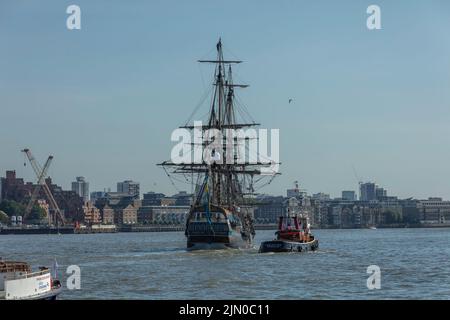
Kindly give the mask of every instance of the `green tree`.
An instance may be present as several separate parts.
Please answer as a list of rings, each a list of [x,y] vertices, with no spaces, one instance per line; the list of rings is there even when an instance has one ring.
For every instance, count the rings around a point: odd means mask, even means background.
[[[28,218],[28,219],[33,220],[41,220],[47,217],[47,214],[45,210],[41,207],[37,205],[34,205],[32,209]]]
[[[12,200],[3,200],[0,204],[0,210],[4,212],[8,217],[15,216],[21,216],[23,217],[26,211],[26,206],[22,204]],[[46,211],[38,205],[34,205],[31,210],[30,214],[25,218],[28,220],[34,220],[39,221],[43,219],[47,216]]]
[[[8,224],[9,219],[8,215],[4,212],[0,210],[0,223],[6,224],[7,222]]]
[[[26,209],[25,205],[22,204],[12,200],[3,200],[0,204],[0,210],[5,212],[9,217],[14,216],[23,216],[25,213]]]

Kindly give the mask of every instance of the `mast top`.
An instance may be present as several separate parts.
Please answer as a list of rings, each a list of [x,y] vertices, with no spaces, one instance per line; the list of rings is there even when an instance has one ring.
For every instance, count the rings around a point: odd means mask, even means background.
[[[222,37],[220,37],[218,42],[216,46],[218,52],[219,51],[220,51],[222,47],[221,38]]]
[[[198,62],[203,63],[215,63],[232,64],[238,64],[243,62],[240,60],[223,60],[222,56],[221,55],[222,49],[222,45],[221,38],[219,38],[219,40],[217,44],[216,45],[217,52],[219,53],[219,59],[217,60],[198,60]]]

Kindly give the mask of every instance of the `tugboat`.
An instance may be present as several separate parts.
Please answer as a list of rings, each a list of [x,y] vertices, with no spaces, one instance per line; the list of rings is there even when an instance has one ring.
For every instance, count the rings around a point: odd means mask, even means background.
[[[255,189],[271,182],[275,176],[279,174],[273,167],[280,164],[257,154],[245,154],[246,148],[245,142],[256,138],[232,136],[235,132],[260,125],[255,123],[240,101],[236,101],[235,90],[248,87],[247,85],[233,83],[232,66],[243,62],[238,60],[228,60],[223,57],[222,40],[216,44],[217,58],[212,60],[199,60],[199,62],[215,65],[211,93],[211,103],[205,118],[190,124],[195,112],[182,128],[194,131],[194,141],[186,144],[192,146],[187,152],[191,159],[178,161],[165,161],[159,164],[165,171],[168,177],[172,180],[171,174],[182,175],[182,179],[191,183],[193,190],[193,201],[187,217],[185,231],[188,250],[204,249],[251,248],[255,233],[253,225],[252,205],[254,201]],[[246,159],[254,159],[260,159],[252,162]],[[272,179],[268,183],[263,179]]]
[[[5,261],[0,258],[0,300],[56,300],[56,297],[61,293],[62,289],[60,281],[52,277],[50,270],[46,267],[40,267],[38,271],[33,272],[29,264],[25,262],[9,261]]]
[[[265,241],[261,243],[259,251],[260,253],[273,252],[305,252],[318,250],[319,244],[318,240],[312,235],[308,221],[306,216],[291,215],[288,213],[287,217],[279,216],[278,230],[275,234],[277,239],[270,241]]]

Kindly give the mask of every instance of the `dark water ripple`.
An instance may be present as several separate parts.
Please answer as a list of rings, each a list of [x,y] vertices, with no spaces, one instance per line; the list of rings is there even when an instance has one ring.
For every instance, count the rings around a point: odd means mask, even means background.
[[[183,232],[161,233],[125,233],[117,234],[0,236],[0,256],[9,259],[29,261],[33,266],[51,265],[56,257],[62,275],[68,265],[77,264],[81,269],[81,290],[67,290],[61,295],[62,299],[308,299],[450,299],[450,229],[381,229],[377,230],[315,230],[320,242],[320,251],[313,253],[295,254],[260,254],[256,251],[260,241],[273,238],[273,231],[258,231],[255,249],[240,250],[186,252]],[[378,265],[382,271],[381,290],[368,290],[366,286],[366,268],[373,264]]]

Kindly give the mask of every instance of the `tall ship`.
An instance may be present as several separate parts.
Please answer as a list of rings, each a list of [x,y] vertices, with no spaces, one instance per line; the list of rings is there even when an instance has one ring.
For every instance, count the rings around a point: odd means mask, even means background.
[[[182,128],[199,132],[202,138],[190,143],[190,152],[195,154],[199,147],[201,151],[199,161],[185,161],[181,162],[167,161],[160,164],[172,180],[173,176],[182,177],[184,181],[191,183],[193,194],[192,204],[186,219],[185,232],[188,250],[239,248],[249,248],[253,246],[253,239],[255,235],[253,220],[253,207],[256,191],[273,180],[275,176],[279,173],[272,169],[275,162],[266,158],[262,162],[259,154],[250,155],[249,140],[253,138],[239,136],[231,136],[233,132],[240,131],[259,126],[253,119],[237,95],[236,90],[248,87],[248,85],[233,83],[233,67],[243,61],[224,59],[222,42],[220,38],[216,46],[217,54],[216,58],[211,60],[199,60],[198,62],[214,65],[214,71],[213,80],[209,92],[211,98],[206,115],[198,127],[198,121],[192,125],[193,114]],[[258,161],[249,161],[250,157]]]

